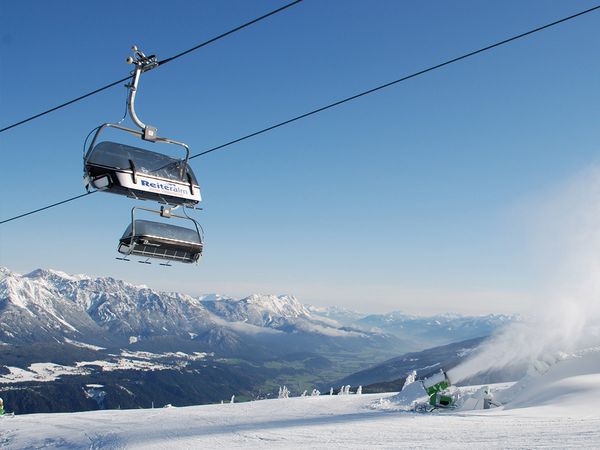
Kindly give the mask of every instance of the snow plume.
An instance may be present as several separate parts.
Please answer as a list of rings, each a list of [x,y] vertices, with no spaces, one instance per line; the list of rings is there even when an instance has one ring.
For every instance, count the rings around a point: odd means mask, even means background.
[[[534,241],[539,247],[535,257],[546,294],[542,293],[525,320],[511,324],[487,341],[466,361],[447,373],[451,381],[457,383],[479,373],[500,369],[516,364],[528,363],[533,370],[539,371],[576,349],[600,344],[600,165],[579,173],[575,180],[568,183],[550,197],[550,201],[538,202],[531,210],[537,216],[533,224],[535,237]]]
[[[416,370],[412,370],[407,376],[404,383],[402,390],[408,386],[409,385],[415,382],[417,376],[417,372]]]

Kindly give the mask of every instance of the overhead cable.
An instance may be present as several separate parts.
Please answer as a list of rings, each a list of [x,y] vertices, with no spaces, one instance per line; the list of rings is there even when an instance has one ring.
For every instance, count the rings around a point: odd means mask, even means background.
[[[90,191],[92,192],[87,192],[83,194],[79,195],[57,202],[34,210],[0,221],[0,225],[5,223],[25,217],[51,208],[82,198],[83,198],[88,196],[98,191]]]
[[[254,132],[191,156],[190,159],[205,155],[230,146],[250,138],[264,133],[337,106],[397,84],[454,63],[525,37],[600,9],[599,5],[580,12],[514,36],[465,54],[416,72],[345,98],[305,113]],[[7,219],[0,221],[0,225],[10,221],[54,207],[84,197],[90,194],[82,194],[82,195],[74,197]]]
[[[191,48],[159,62],[159,66],[164,65],[203,47],[232,34],[287,9],[303,1],[304,0],[296,0],[292,2],[243,24],[206,41]],[[133,75],[130,75],[121,79],[108,84],[78,97],[36,114],[0,129],[0,133],[4,132],[55,111],[82,100],[131,79]]]

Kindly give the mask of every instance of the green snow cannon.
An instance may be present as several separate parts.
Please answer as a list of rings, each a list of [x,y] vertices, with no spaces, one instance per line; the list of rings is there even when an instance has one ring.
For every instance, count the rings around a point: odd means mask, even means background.
[[[428,378],[422,380],[423,387],[429,396],[429,402],[432,407],[452,407],[454,403],[454,399],[452,395],[445,394],[444,392],[451,384],[447,375],[442,369],[440,372],[435,374]]]

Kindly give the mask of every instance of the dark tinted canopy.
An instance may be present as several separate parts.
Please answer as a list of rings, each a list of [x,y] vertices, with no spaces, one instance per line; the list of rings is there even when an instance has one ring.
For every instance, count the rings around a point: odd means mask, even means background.
[[[185,161],[152,151],[130,146],[109,141],[105,141],[99,143],[90,151],[86,160],[88,164],[108,167],[117,169],[126,170],[131,169],[130,160],[134,163],[135,167],[138,172],[170,180],[181,180],[181,167],[185,165]],[[198,184],[196,179],[189,165],[187,169],[194,185]],[[186,172],[184,169],[183,173],[185,182],[187,181]]]
[[[201,239],[196,229],[190,229],[161,222],[156,222],[144,220],[135,220],[135,236],[153,237],[167,240],[184,242],[193,245],[202,245]],[[132,227],[130,223],[122,236],[121,241],[131,239]]]

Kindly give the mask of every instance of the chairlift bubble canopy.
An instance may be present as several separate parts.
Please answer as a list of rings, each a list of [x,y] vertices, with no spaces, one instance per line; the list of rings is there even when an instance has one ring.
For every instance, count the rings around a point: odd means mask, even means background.
[[[110,141],[96,142],[100,133],[106,126],[126,131],[141,136],[141,132],[112,124],[104,124],[97,132],[84,159],[84,177],[88,190],[92,187],[96,189],[111,193],[128,196],[137,199],[157,201],[165,204],[189,206],[193,207],[201,201],[200,187],[194,174],[188,163],[189,150],[185,144],[165,139],[163,142],[172,143],[183,146],[187,153],[186,159],[179,159],[168,155],[145,149]]]
[[[118,250],[120,254],[188,263],[193,263],[198,261],[202,253],[203,247],[202,239],[198,230],[191,229],[166,223],[135,219],[128,226],[119,241]]]

